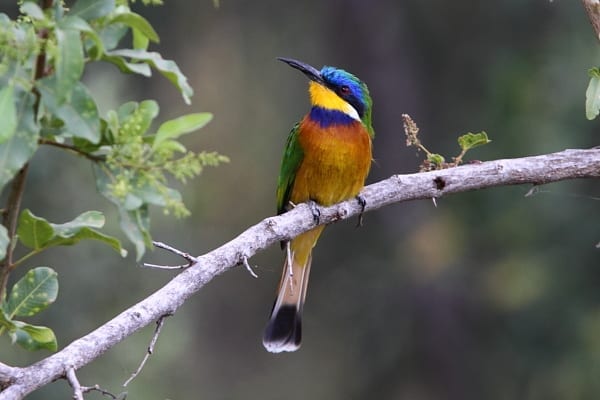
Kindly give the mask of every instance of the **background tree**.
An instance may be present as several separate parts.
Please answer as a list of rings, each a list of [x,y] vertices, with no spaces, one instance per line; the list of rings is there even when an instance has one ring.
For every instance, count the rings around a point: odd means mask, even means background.
[[[208,397],[320,397],[335,398],[408,395],[425,398],[499,398],[508,396],[526,398],[596,393],[595,366],[597,226],[594,182],[572,182],[543,187],[536,196],[523,198],[530,188],[501,188],[442,199],[434,209],[430,201],[403,205],[367,215],[366,226],[356,233],[350,223],[337,226],[324,235],[309,300],[319,305],[306,323],[314,326],[299,356],[274,358],[262,351],[259,340],[280,266],[280,255],[276,250],[252,259],[262,279],[249,281],[246,272],[228,274],[205,289],[201,302],[193,301],[168,322],[153,360],[128,390],[151,397],[193,397],[200,391]],[[189,148],[222,148],[235,162],[219,171],[218,180],[207,174],[201,189],[183,193],[195,215],[175,224],[157,213],[153,235],[199,255],[221,243],[259,219],[273,213],[273,193],[281,149],[291,121],[299,118],[305,82],[291,78],[272,59],[277,55],[291,55],[307,61],[348,67],[368,82],[375,98],[376,160],[371,180],[418,169],[414,149],[405,149],[399,114],[409,112],[419,123],[424,141],[443,154],[454,154],[457,133],[485,129],[495,141],[472,156],[484,160],[596,145],[595,123],[584,120],[584,95],[596,45],[580,6],[565,2],[495,5],[493,12],[474,1],[452,6],[442,2],[381,2],[377,7],[359,2],[284,5],[223,3],[217,11],[208,4],[176,2],[163,9],[140,10],[160,31],[165,58],[176,58],[198,92],[199,107],[221,115],[202,136],[185,142]],[[108,260],[104,248],[85,242],[80,249],[54,251],[43,257],[45,265],[60,265],[61,292],[56,305],[41,314],[35,324],[59,326],[56,333],[62,344],[82,335],[164,282],[166,274],[123,267],[117,256]],[[45,167],[29,174],[31,197],[23,202],[51,221],[68,221],[75,214],[56,193],[72,192],[96,209],[110,209],[96,199],[82,164],[58,168],[64,160],[49,150],[37,156]],[[122,345],[140,352],[114,351],[81,372],[80,379],[116,388],[137,364],[149,339],[138,334]],[[118,80],[115,69],[95,65],[84,81],[98,97],[100,113],[132,98],[133,86]],[[140,80],[138,102],[149,97],[153,89],[173,105],[178,94],[154,79],[152,87]],[[41,356],[1,345],[0,358],[11,365],[26,364]],[[36,394],[45,397],[70,395],[66,384],[54,384]],[[168,370],[177,372],[158,383],[154,377]],[[304,383],[301,393],[288,391],[300,378]],[[162,107],[166,116],[181,114],[176,109]]]

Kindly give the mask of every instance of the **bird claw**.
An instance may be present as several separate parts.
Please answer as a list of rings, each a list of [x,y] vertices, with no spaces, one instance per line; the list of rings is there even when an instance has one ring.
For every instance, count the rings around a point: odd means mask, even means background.
[[[307,204],[312,214],[314,223],[317,225],[320,223],[320,219],[321,213],[319,209],[318,205],[315,201],[311,200],[310,199],[307,203]]]
[[[357,228],[363,226],[363,216],[367,202],[366,201],[360,194],[355,197],[357,201],[361,207],[361,211],[359,215],[358,216]]]

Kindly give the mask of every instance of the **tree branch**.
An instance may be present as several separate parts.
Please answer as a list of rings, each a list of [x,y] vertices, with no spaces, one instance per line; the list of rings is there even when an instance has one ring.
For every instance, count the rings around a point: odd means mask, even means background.
[[[583,5],[585,9],[589,19],[596,34],[596,39],[600,40],[600,0],[582,0]]]
[[[65,377],[70,368],[76,370],[89,363],[128,336],[165,315],[173,314],[190,296],[198,291],[216,276],[244,262],[244,257],[249,257],[281,240],[287,240],[315,227],[312,211],[306,204],[301,204],[281,216],[270,217],[251,227],[229,242],[208,253],[193,259],[192,265],[150,296],[134,305],[92,332],[68,345],[62,350],[28,367],[9,369],[0,368],[0,376],[8,374],[10,382],[5,390],[0,393],[0,400],[19,399],[56,379]],[[497,186],[523,184],[541,184],[575,178],[600,178],[600,148],[584,150],[567,150],[557,153],[523,158],[499,160],[467,165],[449,169],[406,175],[395,175],[387,179],[365,187],[361,194],[366,202],[364,210],[369,211],[394,203],[411,200],[441,197],[450,194]],[[351,217],[364,211],[358,201],[353,199],[328,207],[319,207],[321,213],[320,222],[326,224]]]

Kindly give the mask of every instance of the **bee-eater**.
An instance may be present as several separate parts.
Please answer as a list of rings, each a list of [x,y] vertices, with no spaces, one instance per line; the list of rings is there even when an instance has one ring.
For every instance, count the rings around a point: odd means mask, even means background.
[[[278,59],[304,73],[309,79],[311,110],[290,132],[283,157],[277,188],[277,209],[278,215],[303,202],[313,202],[326,206],[355,197],[363,187],[370,168],[372,158],[371,143],[374,136],[372,125],[372,102],[366,84],[349,72],[326,65],[320,71],[302,62],[287,58]],[[311,252],[325,226],[318,226],[287,243],[286,259],[277,295],[263,339],[263,344],[269,352],[296,351],[301,345],[301,315],[305,299],[312,257]]]

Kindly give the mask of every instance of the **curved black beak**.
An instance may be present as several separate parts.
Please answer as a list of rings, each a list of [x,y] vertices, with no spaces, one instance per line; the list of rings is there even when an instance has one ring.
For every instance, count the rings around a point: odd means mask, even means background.
[[[277,59],[302,72],[311,80],[316,82],[322,84],[324,83],[323,79],[319,70],[307,64],[300,61],[294,59],[281,57],[277,57]]]

